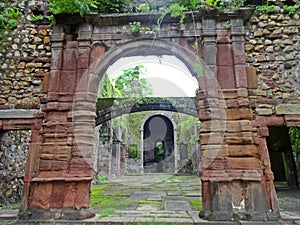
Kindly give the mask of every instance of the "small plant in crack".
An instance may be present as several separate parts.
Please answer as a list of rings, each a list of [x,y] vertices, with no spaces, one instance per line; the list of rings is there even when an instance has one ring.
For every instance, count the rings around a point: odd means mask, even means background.
[[[130,31],[132,34],[136,34],[140,33],[142,29],[141,24],[140,22],[136,21],[132,22],[130,22],[129,25]]]

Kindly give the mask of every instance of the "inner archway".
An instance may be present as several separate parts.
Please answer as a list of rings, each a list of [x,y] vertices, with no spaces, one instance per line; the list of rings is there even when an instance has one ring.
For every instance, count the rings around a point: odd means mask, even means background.
[[[143,172],[148,173],[174,173],[177,169],[177,161],[176,157],[177,153],[177,149],[175,144],[176,138],[176,127],[174,123],[170,119],[164,115],[160,114],[156,114],[149,117],[144,123],[142,129],[142,134],[141,145],[142,151]]]

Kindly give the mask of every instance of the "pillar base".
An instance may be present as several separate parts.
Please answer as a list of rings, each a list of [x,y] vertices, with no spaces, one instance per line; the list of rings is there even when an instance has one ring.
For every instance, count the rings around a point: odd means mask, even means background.
[[[51,209],[47,210],[37,209],[28,209],[28,210],[24,212],[20,212],[18,216],[18,222],[32,220],[40,221],[41,220],[82,220],[90,218],[95,216],[95,211],[91,208],[85,208],[78,210],[76,210],[72,208],[63,208],[59,209]]]
[[[202,181],[202,189],[203,211],[200,212],[199,216],[207,220],[224,221],[237,221],[241,220],[252,221],[275,221],[280,218],[280,214],[278,208],[272,208],[272,206],[269,202],[269,193],[266,193],[264,189],[261,181],[234,180],[230,182],[222,181]],[[276,199],[272,199],[274,202]]]

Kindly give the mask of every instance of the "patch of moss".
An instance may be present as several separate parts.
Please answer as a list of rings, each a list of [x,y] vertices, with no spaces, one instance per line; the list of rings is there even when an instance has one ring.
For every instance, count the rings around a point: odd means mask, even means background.
[[[128,197],[124,197],[120,195],[120,192],[117,192],[112,195],[102,195],[103,192],[106,191],[109,186],[109,184],[104,184],[100,185],[93,185],[92,187],[91,200],[91,204],[94,209],[101,212],[106,209],[126,209],[132,209],[136,207],[138,203],[138,200],[136,200],[128,199]]]
[[[198,200],[193,199],[189,200],[190,204],[194,207],[195,210],[202,210],[202,200]]]
[[[9,204],[5,205],[1,205],[0,208],[1,209],[6,209],[19,210],[20,208],[21,203],[19,202],[17,203]]]

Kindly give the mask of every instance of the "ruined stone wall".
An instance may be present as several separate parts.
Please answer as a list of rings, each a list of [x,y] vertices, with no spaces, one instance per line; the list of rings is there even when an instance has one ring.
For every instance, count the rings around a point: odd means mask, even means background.
[[[23,182],[25,171],[25,165],[27,154],[29,147],[30,135],[30,131],[20,130],[22,131],[12,131],[4,132],[0,134],[0,191],[0,205],[5,205],[7,204],[19,202],[21,199],[23,188]]]
[[[300,94],[300,31],[300,19],[299,21],[300,10],[298,9],[297,13],[293,15],[288,15],[284,10],[282,5],[285,4],[285,1],[275,1],[272,5],[277,3],[276,12],[270,13],[263,13],[256,11],[251,19],[247,33],[247,41],[245,47],[247,64],[254,67],[248,69],[250,74],[254,75],[256,68],[256,75],[250,81],[251,88],[250,93],[252,96],[252,103],[255,108],[256,116],[286,115],[299,114]],[[298,121],[290,124],[300,125]]]
[[[0,54],[0,109],[40,109],[40,100],[44,95],[47,88],[47,82],[42,83],[44,79],[47,80],[49,75],[51,59],[51,46],[49,34],[50,32],[50,26],[46,24],[35,24],[30,21],[30,15],[34,7],[35,1],[25,4],[24,1],[15,1],[3,4],[3,8],[9,9],[11,7],[18,8],[22,15],[19,20],[19,24],[16,29],[5,32],[7,37],[3,44],[3,50]]]

